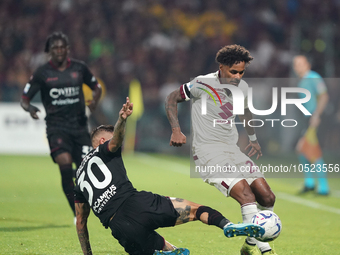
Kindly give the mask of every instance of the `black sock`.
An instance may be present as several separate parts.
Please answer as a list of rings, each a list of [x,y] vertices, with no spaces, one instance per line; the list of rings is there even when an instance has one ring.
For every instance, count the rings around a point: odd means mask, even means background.
[[[73,170],[72,165],[73,164],[66,164],[68,165],[63,165],[59,166],[61,175],[62,183],[62,187],[65,195],[72,210],[75,216],[74,194]]]
[[[197,210],[196,212],[196,216],[200,221],[200,217],[202,213],[207,212],[208,214],[208,225],[214,225],[222,229],[226,224],[230,222],[229,220],[224,217],[221,213],[209,207],[205,206],[200,206]]]

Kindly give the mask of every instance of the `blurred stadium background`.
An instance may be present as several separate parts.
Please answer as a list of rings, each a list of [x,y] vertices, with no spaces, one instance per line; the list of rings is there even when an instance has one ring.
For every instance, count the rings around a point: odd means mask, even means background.
[[[102,80],[106,87],[106,94],[101,103],[100,109],[91,118],[91,125],[115,122],[118,109],[127,95],[130,82],[137,78],[141,83],[144,102],[144,113],[138,124],[136,138],[136,150],[189,155],[189,144],[179,149],[174,149],[168,145],[171,130],[166,117],[164,107],[164,100],[168,93],[198,75],[215,71],[217,67],[214,58],[217,51],[226,44],[240,44],[249,49],[255,58],[246,73],[245,78],[289,78],[294,77],[291,66],[292,57],[296,54],[306,54],[313,60],[313,69],[326,78],[330,96],[330,102],[323,117],[329,121],[320,127],[323,135],[322,146],[328,154],[339,155],[340,141],[339,131],[340,123],[340,88],[336,77],[340,69],[340,31],[338,27],[340,16],[340,1],[336,0],[319,1],[313,0],[245,0],[235,1],[207,0],[149,0],[145,1],[129,0],[122,1],[100,0],[1,0],[0,5],[0,94],[1,130],[3,142],[14,131],[26,132],[26,137],[33,135],[37,129],[44,130],[44,122],[34,123],[18,104],[23,88],[34,70],[48,59],[43,52],[44,44],[47,36],[54,31],[62,31],[69,36],[71,48],[71,57],[85,61],[97,77]],[[269,131],[264,128],[257,131],[264,151],[268,155],[292,152],[300,130],[290,131],[289,140],[281,127]],[[190,135],[189,104],[181,104],[178,112],[184,134]],[[259,94],[254,102],[270,101],[270,93],[260,93],[267,89],[259,84],[250,84]],[[2,152],[8,151],[11,144],[2,142]],[[245,134],[241,132],[240,142],[247,140]],[[25,148],[23,150],[31,153],[39,150]],[[37,95],[35,102],[41,100]]]
[[[330,99],[320,128],[326,163],[339,163],[340,145],[340,89],[338,75],[340,68],[340,0],[170,0],[0,0],[0,169],[2,176],[0,180],[0,254],[80,254],[80,249],[74,229],[71,213],[62,194],[57,166],[51,160],[45,134],[44,112],[39,121],[33,121],[28,114],[21,109],[19,102],[22,91],[33,71],[47,60],[47,55],[43,53],[46,37],[54,31],[63,31],[70,39],[71,57],[85,61],[94,73],[105,85],[106,91],[99,108],[90,118],[91,127],[104,123],[115,123],[118,112],[127,95],[132,81],[136,78],[141,84],[144,107],[143,115],[138,119],[135,148],[139,153],[124,156],[129,175],[136,188],[150,190],[160,194],[181,197],[211,206],[225,213],[235,221],[242,220],[236,201],[224,197],[199,179],[189,179],[189,144],[180,148],[169,147],[171,129],[166,117],[164,106],[165,97],[172,91],[195,76],[218,70],[214,60],[216,52],[224,45],[236,43],[247,47],[255,58],[245,74],[256,95],[254,104],[267,110],[271,103],[270,86],[296,86],[296,78],[291,67],[292,57],[297,54],[306,54],[313,62],[313,69],[326,78]],[[296,178],[268,178],[269,182],[277,197],[275,210],[282,219],[284,231],[275,245],[278,254],[339,254],[339,225],[340,203],[339,178],[330,178],[331,197],[317,197],[313,194],[303,197],[295,196],[302,183],[302,173]],[[222,234],[212,228],[204,227],[197,222],[173,229],[160,230],[172,243],[189,246],[193,254],[220,254],[227,250],[232,254],[238,254],[244,239],[228,240],[221,243]],[[301,128],[266,128],[256,128],[265,155],[257,163],[276,165],[298,164],[294,149]],[[98,253],[123,254],[123,250],[100,225],[95,217],[90,217],[92,248]],[[190,138],[190,103],[179,105],[179,117],[183,132]],[[241,127],[239,141],[241,149],[248,139]],[[288,117],[300,118],[296,109],[290,109]],[[39,95],[32,101],[42,109]],[[329,177],[338,177],[340,173],[333,173]],[[21,154],[41,154],[34,157]],[[277,112],[271,117],[281,118]]]

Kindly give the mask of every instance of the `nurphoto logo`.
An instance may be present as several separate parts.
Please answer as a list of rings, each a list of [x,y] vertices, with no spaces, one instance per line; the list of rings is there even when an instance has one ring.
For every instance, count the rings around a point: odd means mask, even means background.
[[[234,122],[227,119],[233,115],[244,115],[245,98],[244,94],[240,88],[236,86],[228,84],[216,84],[215,88],[201,81],[196,81],[207,88],[198,88],[206,92],[202,95],[201,100],[202,107],[201,108],[201,115],[207,115],[207,103],[208,95],[214,102],[217,106],[216,98],[220,101],[220,108],[223,112],[220,113],[221,119],[213,119],[213,128],[217,125],[234,125],[241,124],[245,127],[245,120],[242,122]],[[302,105],[311,99],[311,94],[307,89],[294,87],[281,87],[281,116],[287,116],[287,105],[295,105],[305,116],[309,116],[312,114]],[[272,87],[272,104],[270,108],[265,110],[261,110],[255,109],[253,102],[253,88],[249,87],[248,90],[247,101],[248,107],[251,113],[261,116],[267,116],[275,112],[278,106],[278,87]],[[276,119],[252,119],[248,121],[248,125],[252,127],[262,127],[266,121],[274,128],[275,122],[280,122],[283,127],[294,127],[299,123],[293,119],[282,119],[284,120]],[[233,105],[229,102],[223,105],[217,90],[226,89],[231,92],[233,100]],[[301,93],[306,96],[302,98],[288,98],[288,94]]]

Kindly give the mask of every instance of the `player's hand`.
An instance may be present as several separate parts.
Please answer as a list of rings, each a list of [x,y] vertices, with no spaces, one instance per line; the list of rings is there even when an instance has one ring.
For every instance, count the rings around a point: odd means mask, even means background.
[[[256,159],[260,159],[258,158],[262,156],[262,154],[261,147],[257,141],[251,142],[253,141],[249,141],[249,143],[247,147],[244,149],[249,150],[247,149],[251,148],[247,155],[250,157],[254,156],[257,152],[257,156]]]
[[[97,102],[94,100],[89,100],[85,103],[87,103],[89,110],[90,108],[91,113],[93,113],[97,106]]]
[[[181,146],[186,143],[186,136],[181,132],[179,128],[174,128],[171,137],[170,142],[170,146],[180,147]]]
[[[133,110],[133,103],[130,103],[129,97],[126,98],[126,102],[127,103],[123,104],[123,106],[119,113],[120,118],[124,119],[124,120],[132,114]]]
[[[319,125],[321,121],[321,119],[319,115],[312,115],[309,121],[310,128],[311,127],[317,128]]]
[[[28,109],[28,111],[33,119],[39,119],[39,115],[38,117],[37,112],[40,112],[39,108],[36,107],[32,105],[30,105]]]

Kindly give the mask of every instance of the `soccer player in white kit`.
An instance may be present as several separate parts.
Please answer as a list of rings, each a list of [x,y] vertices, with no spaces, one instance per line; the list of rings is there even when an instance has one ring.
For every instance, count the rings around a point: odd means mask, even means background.
[[[253,59],[248,50],[238,45],[229,45],[222,48],[217,52],[216,61],[219,65],[219,71],[210,74],[198,76],[171,93],[166,100],[166,113],[172,128],[170,144],[176,147],[186,143],[186,136],[181,132],[177,112],[177,104],[184,101],[193,100],[192,105],[191,116],[193,135],[192,153],[197,168],[201,169],[200,173],[203,180],[210,185],[214,186],[226,196],[230,196],[240,203],[243,223],[250,222],[252,217],[260,210],[272,210],[275,202],[275,197],[264,177],[250,158],[257,154],[257,159],[262,155],[261,148],[257,140],[254,128],[246,124],[252,119],[252,114],[247,105],[248,84],[242,78],[246,68]],[[229,89],[223,88],[223,83],[235,86],[242,91],[244,99],[244,115],[238,115],[240,120],[244,125],[250,141],[246,149],[250,149],[248,156],[241,152],[237,145],[238,133],[235,124],[235,115],[233,111],[235,96]],[[276,254],[268,243],[259,242],[254,238],[248,237],[240,250],[241,255]],[[211,167],[216,170],[209,171]],[[215,171],[218,169],[223,171]]]

